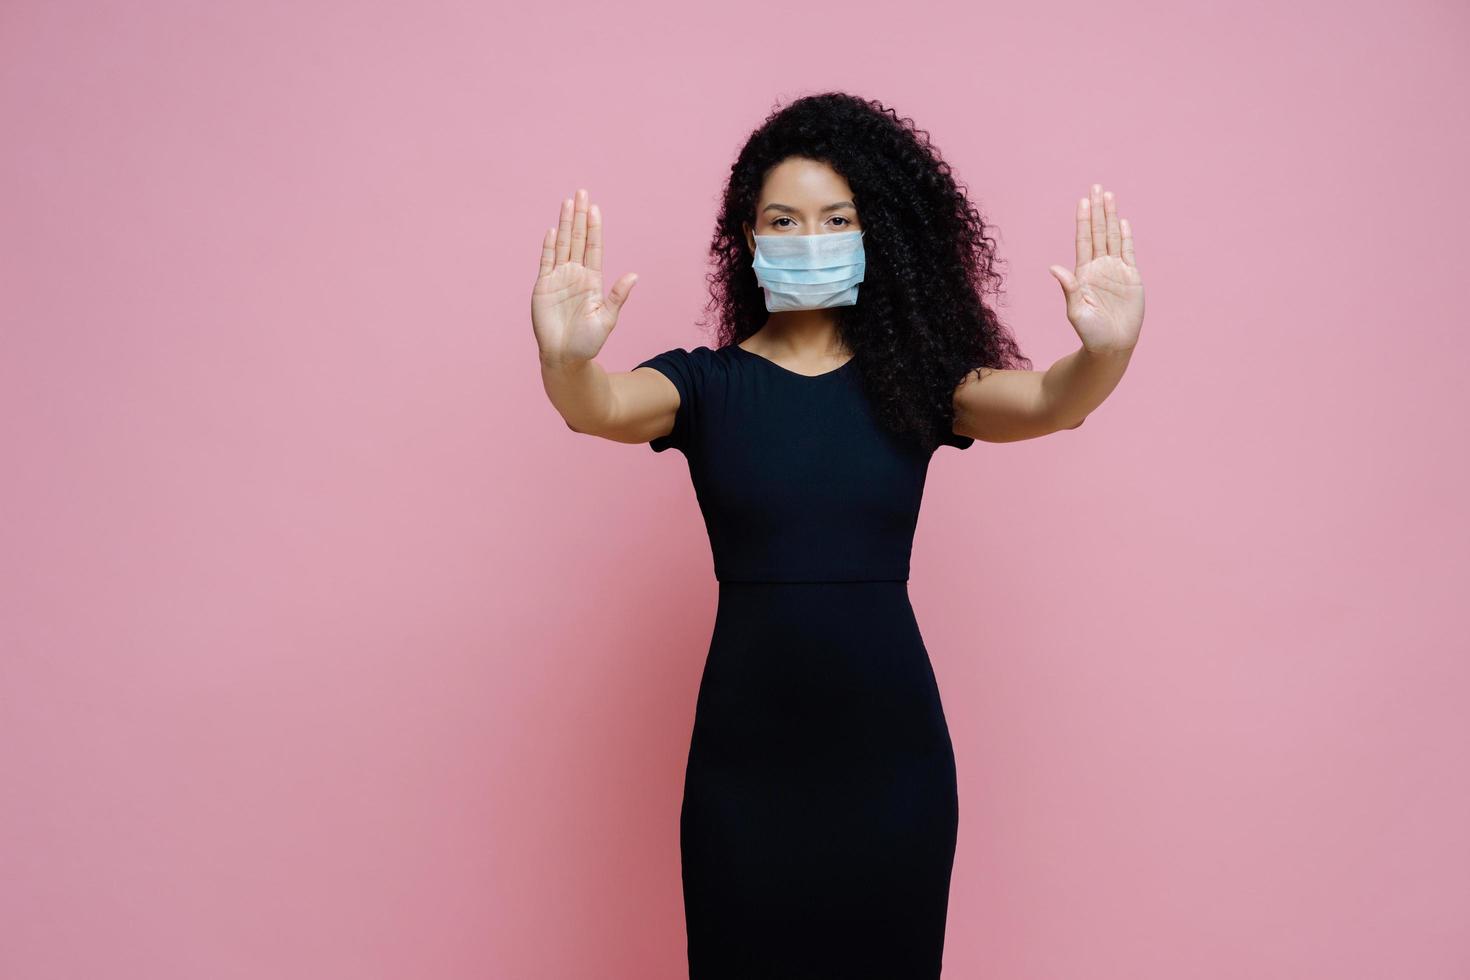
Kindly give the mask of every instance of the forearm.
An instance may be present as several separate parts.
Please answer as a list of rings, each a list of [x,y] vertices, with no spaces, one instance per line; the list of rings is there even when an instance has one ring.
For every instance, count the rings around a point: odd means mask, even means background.
[[[1114,389],[1125,372],[1132,353],[1132,348],[1115,352],[1091,352],[1084,346],[1058,360],[1044,373],[1041,383],[1043,403],[1050,418],[1054,419],[1058,428],[1076,428]]]
[[[595,432],[612,413],[613,393],[610,379],[606,371],[593,359],[558,362],[552,361],[543,356],[541,360],[541,378],[548,397],[569,428],[577,432]]]

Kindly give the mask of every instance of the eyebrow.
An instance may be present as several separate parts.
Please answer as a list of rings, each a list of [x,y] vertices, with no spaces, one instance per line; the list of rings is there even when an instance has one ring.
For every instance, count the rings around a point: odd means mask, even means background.
[[[763,214],[765,211],[774,210],[795,214],[800,213],[799,209],[786,205],[778,203],[772,203],[767,205],[762,210]],[[821,213],[837,210],[844,208],[849,208],[856,210],[855,205],[850,201],[846,200],[830,204],[820,209]]]

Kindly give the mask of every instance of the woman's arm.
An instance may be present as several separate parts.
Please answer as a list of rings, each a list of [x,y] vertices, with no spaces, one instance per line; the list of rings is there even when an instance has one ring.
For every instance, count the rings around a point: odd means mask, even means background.
[[[647,442],[672,431],[680,401],[678,390],[666,376],[653,368],[643,367],[624,372],[608,372],[592,359],[557,363],[543,355],[540,365],[543,385],[552,403],[572,431],[630,444]]]
[[[1131,350],[1117,353],[1094,352],[1082,347],[1054,363],[1047,371],[1004,370],[983,368],[970,374],[955,391],[955,433],[979,440],[1000,443],[1029,439],[1080,426],[1091,411],[1103,402],[1119,382],[1131,357]]]
[[[1108,397],[1125,372],[1140,333],[1144,312],[1143,285],[1135,260],[1131,224],[1118,216],[1114,196],[1094,183],[1090,197],[1080,198],[1076,216],[1076,269],[1070,273],[1059,265],[1048,267],[1065,293],[1068,319],[1083,343],[1081,348],[1055,362],[1046,372],[981,368],[967,376],[955,390],[955,433],[984,441],[1005,442],[1026,439],[1080,426],[1087,416]]]
[[[636,274],[627,274],[617,281],[605,297],[602,290],[603,229],[600,209],[589,201],[587,190],[578,188],[573,198],[563,199],[557,227],[548,229],[543,239],[538,277],[532,291],[531,322],[539,353],[543,385],[550,400],[571,430],[626,443],[646,442],[672,431],[680,401],[679,391],[669,379],[653,368],[641,367],[628,372],[607,372],[593,359],[600,352],[636,282]]]

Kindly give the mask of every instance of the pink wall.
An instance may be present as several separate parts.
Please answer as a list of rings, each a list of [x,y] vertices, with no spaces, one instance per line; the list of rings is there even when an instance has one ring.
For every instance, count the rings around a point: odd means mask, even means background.
[[[609,272],[642,276],[601,362],[618,370],[671,346],[695,346],[713,204],[736,147],[776,100],[834,86],[882,99],[929,130],[998,231],[1011,276],[1006,315],[1039,368],[1075,346],[1049,264],[1070,259],[1073,201],[1095,179],[1116,192],[1135,229],[1149,315],[1129,376],[1084,428],[1039,441],[939,451],[920,524],[911,591],[940,682],[959,759],[961,814],[945,976],[997,980],[1448,980],[1470,975],[1470,649],[1458,611],[1467,579],[1466,188],[1467,12],[1455,3],[872,7],[286,3],[10,4],[0,16],[3,513],[0,607],[0,976],[30,979],[678,978],[685,974],[676,822],[689,729],[716,598],[708,551],[682,459],[571,434],[543,397],[526,309],[542,236],[563,196],[586,185],[606,213]]]

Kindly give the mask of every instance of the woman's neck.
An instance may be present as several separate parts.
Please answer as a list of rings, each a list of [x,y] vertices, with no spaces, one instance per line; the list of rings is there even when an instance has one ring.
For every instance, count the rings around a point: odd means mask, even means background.
[[[764,325],[741,344],[748,350],[783,361],[801,363],[818,363],[829,360],[842,360],[852,354],[841,342],[837,326],[837,320],[830,310],[802,310],[798,311],[783,311],[771,314]]]

